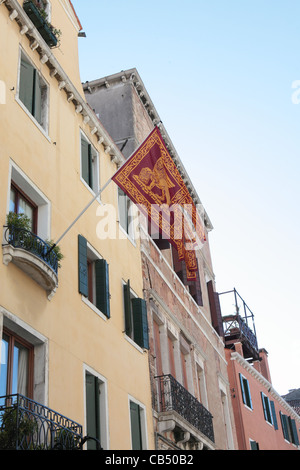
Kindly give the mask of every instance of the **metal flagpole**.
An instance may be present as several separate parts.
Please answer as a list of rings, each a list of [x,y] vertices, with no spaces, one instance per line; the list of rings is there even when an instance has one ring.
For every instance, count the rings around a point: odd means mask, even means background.
[[[67,233],[77,221],[99,196],[103,191],[109,184],[112,180],[111,177],[105,184],[98,192],[93,198],[80,213],[74,220],[70,225],[65,231],[51,247],[50,250],[48,250],[47,254],[49,254]]]

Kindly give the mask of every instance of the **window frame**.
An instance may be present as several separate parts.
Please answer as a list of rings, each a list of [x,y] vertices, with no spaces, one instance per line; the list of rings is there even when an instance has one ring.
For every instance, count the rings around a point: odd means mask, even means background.
[[[78,281],[79,283],[78,290],[81,295],[82,301],[87,305],[104,320],[108,320],[110,317],[110,298],[109,275],[109,266],[105,259],[92,247],[85,237],[79,234],[78,237]],[[106,280],[105,291],[105,298],[103,299],[106,308],[102,311],[99,307],[99,303],[97,299],[97,288],[96,284],[97,280],[96,269],[96,265],[97,261],[102,262],[103,267],[106,271],[105,280]],[[82,287],[82,281],[84,284],[84,290]],[[92,296],[90,291],[92,288]],[[82,277],[87,279],[82,279]]]
[[[23,199],[25,203],[26,203],[31,207],[33,215],[32,220],[32,232],[37,235],[38,217],[38,206],[28,197],[26,193],[19,188],[14,181],[11,181],[11,188],[10,190],[15,192],[15,199],[14,204],[15,206],[13,212],[20,215],[19,208],[20,199]],[[10,200],[11,202],[11,197]]]
[[[242,374],[240,373],[239,372],[241,391],[242,395],[242,399],[244,404],[248,409],[253,410],[250,387],[248,379]]]
[[[19,61],[19,66],[17,88],[16,99],[19,104],[26,113],[43,133],[48,137],[49,117],[49,102],[50,88],[48,83],[37,67],[24,51],[23,48],[20,48]],[[31,96],[32,100],[32,106],[30,110],[27,105],[22,98],[22,88],[21,84],[22,76],[22,61],[27,63],[33,70],[33,79]],[[40,111],[39,109],[41,115],[40,120],[37,118],[37,114],[36,103],[33,95],[37,81],[39,82],[40,88]],[[24,81],[24,75],[23,78]]]
[[[147,424],[146,411],[146,407],[142,403],[131,396],[128,397],[129,420],[130,429],[131,445],[132,450],[148,450]],[[131,404],[137,407],[139,414],[138,418],[139,418],[140,441],[140,449],[133,449],[133,424],[131,410]]]
[[[122,189],[118,187],[118,193],[117,191],[118,201],[118,216],[119,226],[126,235],[130,241],[132,241],[135,245],[135,238],[134,215],[134,205],[130,198],[126,194]],[[125,200],[126,210],[123,203],[121,205],[121,198]],[[127,219],[124,221],[123,219]],[[125,223],[125,227],[123,223]]]
[[[25,396],[29,398],[33,399],[34,379],[34,346],[23,338],[4,326],[3,331],[0,343],[4,340],[4,336],[8,337],[7,362],[7,374],[5,379],[6,387],[6,391],[5,395],[10,395],[13,393],[12,386],[14,370],[14,348],[16,343],[20,344],[23,347],[28,351],[28,356],[27,387],[27,392]],[[18,391],[15,393],[19,393]]]
[[[7,199],[7,214],[9,213],[11,185],[18,187],[19,191],[33,204],[36,206],[36,219],[35,221],[36,225],[34,233],[44,240],[48,240],[51,239],[51,202],[15,163],[11,159],[10,163]]]
[[[147,308],[145,300],[138,297],[138,296],[132,289],[130,285],[130,279],[126,282],[122,280],[123,307],[124,315],[124,335],[131,341],[133,345],[141,349],[142,352],[145,349],[149,349],[149,334],[148,319]],[[140,319],[138,315],[142,315]]]
[[[265,421],[269,424],[273,426],[274,424],[273,415],[272,411],[271,404],[269,397],[262,392],[261,393],[262,404]]]
[[[99,192],[100,188],[100,160],[98,151],[96,149],[86,135],[81,129],[80,132],[80,179],[87,189],[95,195]],[[89,171],[88,177],[89,181],[86,180],[83,174],[83,142],[87,144],[88,150],[88,173]],[[100,194],[98,198],[100,201]]]
[[[107,379],[103,376],[90,367],[85,364],[83,368],[84,392],[84,403],[85,423],[86,435],[87,433],[87,415],[86,402],[87,398],[86,393],[86,376],[91,375],[96,378],[98,382],[99,392],[99,400],[97,405],[99,424],[99,428],[101,447],[105,450],[109,450],[109,434],[108,411],[108,394]]]

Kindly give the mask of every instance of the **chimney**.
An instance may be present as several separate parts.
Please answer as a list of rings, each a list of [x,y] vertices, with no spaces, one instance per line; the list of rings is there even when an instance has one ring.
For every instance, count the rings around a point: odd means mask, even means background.
[[[268,355],[267,351],[263,348],[259,350],[259,354],[261,361],[260,365],[261,373],[268,381],[268,382],[272,383],[271,381],[271,377],[269,368],[268,359]]]

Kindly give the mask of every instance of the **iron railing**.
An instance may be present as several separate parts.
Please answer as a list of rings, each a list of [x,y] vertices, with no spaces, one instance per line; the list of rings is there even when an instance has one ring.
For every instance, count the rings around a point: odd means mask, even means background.
[[[0,397],[0,449],[15,450],[48,450],[52,449],[65,450],[80,450],[87,439],[82,437],[82,426],[76,422],[37,402],[22,395],[17,394]]]
[[[4,226],[4,238],[6,242],[16,248],[20,248],[25,250],[35,255],[42,260],[57,274],[58,268],[58,259],[54,250],[50,251],[51,247],[48,243],[33,233],[25,229],[13,226]]]
[[[258,345],[255,327],[254,315],[244,300],[235,289],[230,291],[219,293],[219,297],[221,306],[223,320],[223,324],[225,340],[230,337],[239,337],[242,341],[246,340],[252,350],[258,354]]]
[[[171,375],[169,374],[155,377],[158,387],[158,403],[157,412],[175,411],[190,424],[193,426],[207,437],[214,443],[213,417],[210,412]]]

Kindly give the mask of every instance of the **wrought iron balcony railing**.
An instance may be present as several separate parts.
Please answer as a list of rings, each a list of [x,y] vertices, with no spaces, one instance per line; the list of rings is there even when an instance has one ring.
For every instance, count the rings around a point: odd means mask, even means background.
[[[213,417],[210,412],[171,375],[169,374],[155,377],[157,381],[159,398],[157,412],[175,411],[190,424],[193,426],[207,437],[214,443]]]
[[[4,234],[4,238],[7,243],[11,245],[15,248],[20,248],[25,250],[35,255],[42,260],[57,274],[58,270],[58,259],[54,250],[50,251],[50,245],[39,237],[31,232],[22,228],[12,226],[8,226],[10,227],[5,227]]]
[[[47,407],[19,394],[0,397],[0,450],[82,450],[84,444],[88,439],[92,439],[96,441],[97,449],[101,449],[100,443],[95,439],[82,436],[82,426],[74,421],[62,415]]]

